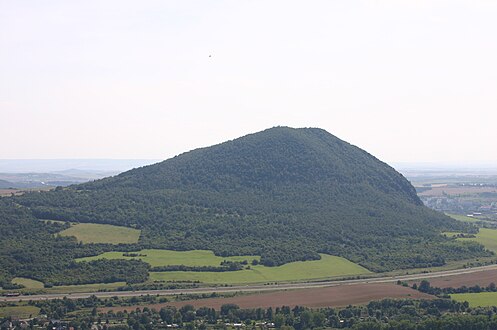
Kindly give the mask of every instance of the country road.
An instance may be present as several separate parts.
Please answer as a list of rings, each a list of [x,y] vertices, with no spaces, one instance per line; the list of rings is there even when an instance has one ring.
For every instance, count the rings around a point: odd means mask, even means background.
[[[65,293],[49,294],[31,295],[12,297],[0,297],[0,302],[17,301],[60,299],[65,297],[71,299],[87,298],[91,296],[95,296],[101,298],[116,297],[129,297],[145,295],[160,295],[162,296],[184,294],[199,294],[235,292],[256,292],[297,289],[316,288],[343,285],[350,285],[374,283],[385,283],[401,281],[406,281],[454,276],[458,275],[474,273],[497,269],[497,265],[484,266],[462,269],[408,275],[388,276],[364,279],[325,281],[277,284],[267,285],[252,285],[225,287],[206,287],[186,289],[151,290],[129,291],[87,292],[89,293]]]

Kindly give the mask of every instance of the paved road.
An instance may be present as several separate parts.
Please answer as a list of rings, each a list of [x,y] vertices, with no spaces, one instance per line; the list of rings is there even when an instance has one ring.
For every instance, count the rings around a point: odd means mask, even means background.
[[[45,294],[25,296],[9,297],[0,297],[0,301],[20,301],[37,300],[60,299],[66,297],[72,299],[87,298],[93,295],[101,298],[116,297],[128,297],[146,295],[163,295],[192,294],[238,292],[255,292],[270,291],[292,289],[300,289],[326,287],[342,285],[351,285],[373,283],[384,283],[425,279],[444,277],[473,273],[497,269],[497,265],[488,265],[479,267],[417,274],[393,276],[388,276],[364,279],[347,280],[325,281],[263,285],[254,285],[223,287],[208,287],[184,289],[151,290],[129,291],[92,292],[82,293]]]

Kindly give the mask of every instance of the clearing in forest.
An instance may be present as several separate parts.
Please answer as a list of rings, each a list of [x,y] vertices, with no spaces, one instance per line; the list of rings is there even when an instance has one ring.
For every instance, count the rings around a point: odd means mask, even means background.
[[[475,238],[458,238],[458,240],[470,240],[475,241],[485,246],[485,248],[496,253],[497,253],[497,229],[480,228],[478,233],[477,233]]]
[[[44,284],[42,282],[27,278],[19,277],[15,277],[17,278],[12,279],[12,283],[15,284],[22,285],[26,288],[31,289],[40,289],[44,288]]]
[[[255,259],[260,261],[260,256],[243,256],[221,257],[215,255],[212,251],[205,250],[178,251],[154,249],[147,249],[134,252],[125,253],[121,252],[107,252],[96,256],[77,259],[77,261],[89,261],[101,259],[139,259],[150,264],[152,267],[178,265],[191,266],[220,266],[222,261],[242,261],[246,260],[250,264]]]
[[[121,243],[126,244],[133,244],[138,242],[140,235],[140,230],[127,227],[117,226],[104,224],[84,223],[80,223],[60,232],[60,236],[74,236],[79,241],[86,243],[100,243],[117,244]]]
[[[223,260],[230,261],[242,261],[247,260],[248,264],[243,270],[236,271],[214,272],[176,271],[158,272],[151,272],[150,276],[152,281],[199,281],[203,283],[215,284],[258,283],[276,281],[293,281],[355,276],[372,273],[369,270],[344,258],[323,254],[321,254],[321,260],[291,262],[277,267],[268,267],[261,265],[251,265],[253,259],[259,260],[260,256],[241,256],[223,257],[215,256],[212,251],[202,250],[182,251],[160,250],[143,250],[134,252],[135,257],[125,256],[123,252],[109,252],[93,257],[81,258],[76,261],[90,261],[104,258],[109,259],[140,259],[150,264],[152,267],[174,265],[197,266],[219,266]]]
[[[203,283],[216,284],[234,284],[259,283],[277,281],[289,281],[312,280],[336,277],[356,276],[371,273],[370,271],[344,258],[329,255],[321,254],[321,260],[291,262],[277,267],[267,267],[262,265],[250,266],[250,269],[246,269],[237,271],[217,272],[186,272],[182,271],[162,272],[150,272],[151,280],[160,281],[198,281]]]

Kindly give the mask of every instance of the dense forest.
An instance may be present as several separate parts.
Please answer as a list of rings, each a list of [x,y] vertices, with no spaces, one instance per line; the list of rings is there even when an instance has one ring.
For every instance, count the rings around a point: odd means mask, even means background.
[[[34,224],[33,218],[43,219],[114,224],[139,228],[143,231],[138,244],[114,249],[162,248],[178,250],[209,249],[221,256],[238,255],[260,255],[262,264],[270,267],[293,261],[319,259],[319,252],[342,256],[360,264],[373,271],[385,271],[393,269],[444,265],[447,261],[490,255],[482,246],[471,242],[463,243],[440,236],[441,231],[476,231],[469,225],[458,222],[423,206],[411,184],[395,170],[366,152],[339,139],[321,129],[297,129],[277,127],[214,146],[191,151],[157,164],[132,170],[113,177],[41,193],[28,193],[22,196],[4,198],[0,206],[1,221],[19,220],[19,228],[31,227],[6,236],[14,239],[11,243],[5,243],[2,236],[2,266],[16,259],[7,272],[19,276],[26,273],[25,267],[32,267],[30,252],[37,253],[42,248],[47,251],[45,259],[49,265],[67,265],[74,256],[96,254],[111,247],[103,245],[79,245],[67,238],[47,238],[57,231],[56,225]],[[23,242],[33,245],[35,249],[24,249],[25,254],[10,250]],[[24,237],[25,241],[17,242],[16,234]],[[50,259],[57,245],[58,254]]]

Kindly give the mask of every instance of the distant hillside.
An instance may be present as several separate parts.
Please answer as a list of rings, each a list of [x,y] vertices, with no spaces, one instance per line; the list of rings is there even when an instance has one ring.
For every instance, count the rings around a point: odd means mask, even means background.
[[[461,259],[485,254],[480,245],[460,243],[440,236],[441,231],[469,229],[467,224],[460,223],[423,206],[411,184],[395,170],[366,152],[341,140],[321,129],[314,128],[296,129],[284,127],[277,127],[217,145],[188,152],[157,164],[135,169],[116,176],[49,192],[28,194],[15,198],[15,202],[26,207],[36,218],[117,224],[142,228],[140,247],[182,250],[195,249],[209,249],[220,255],[261,255],[261,261],[266,265],[279,265],[290,261],[316,259],[321,252],[345,257],[375,271],[414,267],[441,265],[448,260]]]
[[[14,187],[13,183],[5,180],[1,180],[0,178],[0,189],[6,189]]]

